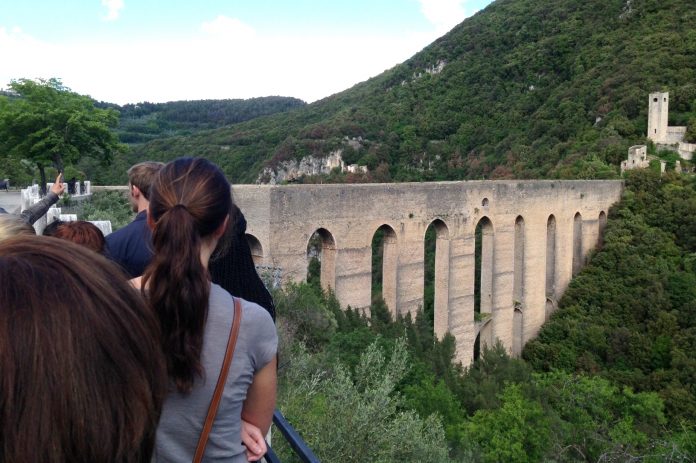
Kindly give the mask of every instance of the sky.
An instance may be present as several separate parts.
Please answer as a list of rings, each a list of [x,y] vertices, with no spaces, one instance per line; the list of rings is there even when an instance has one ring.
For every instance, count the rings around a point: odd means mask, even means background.
[[[466,18],[487,6],[492,0],[96,0],[0,0],[0,88],[5,88],[15,78],[60,78],[63,84],[78,93],[117,104],[207,99],[247,98],[272,95],[291,96],[312,102],[341,91],[378,74],[409,58]]]

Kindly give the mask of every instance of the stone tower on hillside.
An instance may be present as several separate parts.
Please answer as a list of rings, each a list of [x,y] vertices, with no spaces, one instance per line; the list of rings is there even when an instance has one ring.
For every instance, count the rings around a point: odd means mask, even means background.
[[[688,143],[684,141],[687,131],[687,126],[668,126],[669,102],[669,92],[658,92],[649,94],[648,127],[647,137],[654,142],[658,149],[665,149],[677,151],[682,159],[691,160],[696,149],[696,143]]]
[[[649,95],[648,130],[647,137],[656,143],[667,143],[669,100],[669,93],[665,92],[656,92]]]

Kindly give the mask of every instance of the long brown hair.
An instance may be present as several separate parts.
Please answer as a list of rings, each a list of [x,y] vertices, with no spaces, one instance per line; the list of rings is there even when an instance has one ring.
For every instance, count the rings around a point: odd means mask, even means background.
[[[212,235],[223,223],[228,214],[231,204],[230,185],[218,167],[203,158],[180,158],[169,163],[162,168],[150,190],[149,216],[154,225],[152,236],[154,258],[143,275],[142,288],[160,321],[164,353],[166,357],[168,374],[180,392],[191,392],[195,377],[203,374],[200,358],[202,349],[205,323],[207,317],[210,286],[208,273],[201,261],[200,253],[203,240]]]
[[[149,462],[153,451],[156,428],[167,385],[165,365],[159,342],[159,330],[156,318],[138,293],[128,284],[120,271],[107,259],[75,244],[49,237],[21,237],[0,241],[0,462]]]

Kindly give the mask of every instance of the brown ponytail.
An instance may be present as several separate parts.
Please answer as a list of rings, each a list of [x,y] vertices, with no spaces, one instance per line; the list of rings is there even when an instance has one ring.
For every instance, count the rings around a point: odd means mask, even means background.
[[[210,288],[208,273],[200,260],[201,243],[218,230],[227,216],[231,206],[231,197],[229,184],[217,166],[202,158],[182,158],[171,162],[162,168],[151,187],[149,213],[154,225],[152,236],[154,258],[144,273],[142,287],[147,289],[146,295],[160,321],[168,374],[180,392],[190,392],[196,376],[202,376],[201,355]]]

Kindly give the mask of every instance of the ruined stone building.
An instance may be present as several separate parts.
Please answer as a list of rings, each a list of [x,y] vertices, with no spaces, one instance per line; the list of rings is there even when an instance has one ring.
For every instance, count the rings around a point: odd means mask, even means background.
[[[696,152],[696,144],[692,143],[686,143],[684,140],[687,128],[683,126],[668,126],[669,104],[669,92],[658,92],[649,94],[648,129],[647,137],[655,143],[659,148],[676,150],[682,159],[691,160],[694,152]]]

